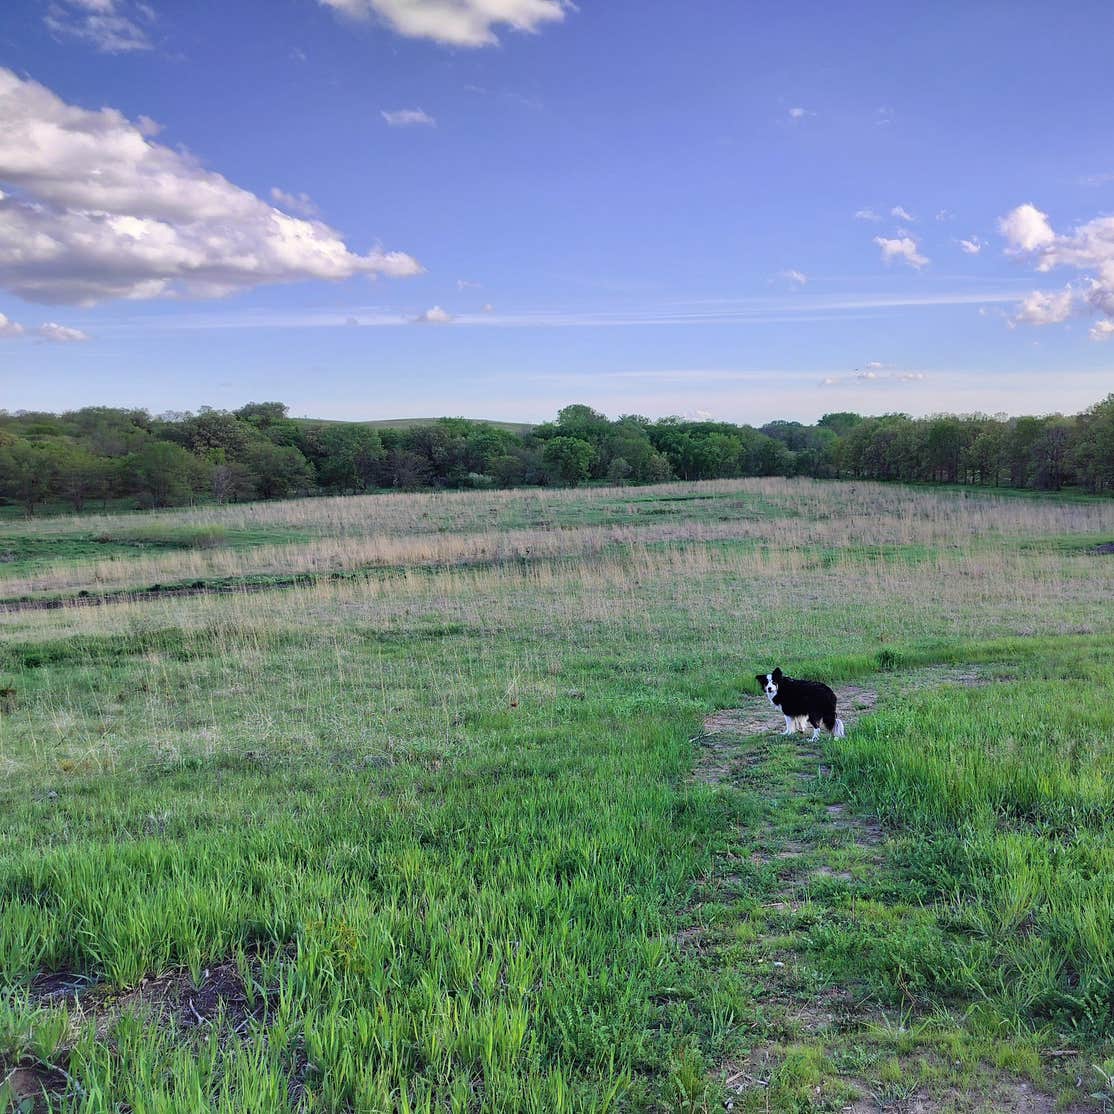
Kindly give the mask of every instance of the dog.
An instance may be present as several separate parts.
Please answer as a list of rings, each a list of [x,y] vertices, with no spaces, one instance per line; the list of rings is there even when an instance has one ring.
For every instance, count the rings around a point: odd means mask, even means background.
[[[756,679],[771,704],[780,709],[785,719],[785,729],[781,734],[788,735],[805,728],[806,723],[814,729],[809,741],[816,741],[820,736],[820,724],[824,725],[834,737],[845,737],[844,723],[836,715],[837,698],[832,689],[820,682],[791,678],[783,674],[780,668],[775,668],[772,673],[757,674]]]

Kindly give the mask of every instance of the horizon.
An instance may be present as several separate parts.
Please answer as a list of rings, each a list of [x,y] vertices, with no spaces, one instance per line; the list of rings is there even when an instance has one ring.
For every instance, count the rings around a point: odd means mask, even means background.
[[[694,423],[719,423],[759,427],[776,422],[813,426],[832,414],[853,413],[862,418],[869,419],[904,415],[914,420],[938,417],[979,418],[1008,421],[1023,418],[1073,417],[1085,412],[1114,394],[1110,392],[1077,410],[1021,411],[973,411],[937,410],[915,413],[905,410],[862,412],[853,409],[829,410],[809,421],[783,414],[761,421],[733,421],[704,413],[669,413],[653,416],[631,411],[609,413],[600,411],[610,422],[625,416],[637,416],[656,422],[672,420]],[[408,423],[413,424],[455,421],[532,428],[556,421],[560,410],[566,406],[590,405],[575,401],[567,401],[549,416],[536,420],[474,416],[463,413],[448,413],[421,415],[400,415],[373,417],[360,416],[337,418],[307,413],[293,413],[288,405],[286,418],[297,421],[380,425]],[[142,404],[110,406],[91,404],[87,407],[70,407],[60,410],[45,408],[0,409],[0,415],[19,416],[36,412],[60,416],[82,409],[102,408],[146,413],[152,420],[171,422],[207,411],[234,413],[247,406],[269,402],[285,403],[276,399],[245,399],[222,407],[201,403],[194,407],[177,408],[158,411]]]
[[[258,0],[187,12],[156,0],[13,0],[0,38],[0,256],[0,405],[10,411],[119,406],[159,413],[282,397],[295,417],[368,422],[427,411],[485,414],[479,420],[539,424],[573,399],[603,411],[757,424],[780,419],[811,424],[825,413],[1077,414],[1114,386],[1114,127],[1098,109],[1114,92],[1104,48],[1114,30],[1110,6],[1086,1],[1064,14],[1035,3],[899,13],[869,2],[849,16],[817,3],[743,11],[726,0],[708,0],[698,20],[679,5],[574,5],[558,0],[508,0],[496,10],[475,0],[295,0],[278,10]],[[1018,78],[1040,69],[1041,87]]]

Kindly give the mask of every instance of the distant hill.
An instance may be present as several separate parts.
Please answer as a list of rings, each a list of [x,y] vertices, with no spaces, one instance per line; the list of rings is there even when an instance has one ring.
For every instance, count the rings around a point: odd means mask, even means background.
[[[304,417],[291,419],[306,425],[341,424],[363,425],[373,428],[389,428],[402,429],[432,425],[442,419],[437,417],[384,419],[360,421],[350,421],[330,419],[321,419]],[[491,420],[480,418],[465,419],[480,422],[517,434],[525,434],[534,428],[534,423],[522,423]]]

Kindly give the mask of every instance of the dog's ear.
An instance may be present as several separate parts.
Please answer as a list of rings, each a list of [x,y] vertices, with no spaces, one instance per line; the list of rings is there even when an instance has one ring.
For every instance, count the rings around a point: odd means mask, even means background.
[[[755,678],[759,685],[764,687],[766,680],[766,674],[756,674]]]
[[[777,667],[771,674],[773,681],[779,682],[783,675],[779,667]]]

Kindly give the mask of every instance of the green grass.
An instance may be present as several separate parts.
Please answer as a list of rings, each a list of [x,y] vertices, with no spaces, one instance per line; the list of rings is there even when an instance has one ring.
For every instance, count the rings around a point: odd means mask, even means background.
[[[920,849],[910,860],[917,876],[948,903],[948,961],[934,960],[923,973],[926,986],[981,997],[1013,1022],[1046,1021],[1085,1036],[1114,1037],[1114,779],[1111,775],[1114,746],[1114,650],[1106,641],[1012,655],[1010,679],[984,687],[931,689],[874,716],[857,733],[832,747],[847,790],[885,820],[917,835]]]
[[[1093,1087],[1109,1050],[1110,784],[1112,563],[1063,545],[1059,518],[1003,553],[974,536],[944,547],[903,527],[889,541],[818,547],[807,537],[782,547],[708,534],[709,514],[812,515],[809,502],[758,488],[753,499],[696,484],[645,503],[675,507],[675,538],[535,562],[491,560],[466,567],[397,567],[390,578],[321,579],[271,593],[130,601],[0,616],[0,1066],[56,1064],[57,1108],[98,1111],[517,1111],[702,1110],[716,1099],[725,1065],[767,1048],[774,1109],[809,1109],[817,1090],[835,1105],[864,1077],[887,1088],[949,1086],[1005,1069],[1059,1088],[1039,1054],[1070,1039]],[[835,776],[804,781],[793,743],[742,739],[761,761],[713,784],[691,779],[702,716],[753,699],[753,673],[778,662],[790,672],[876,686],[880,705],[828,754]],[[837,989],[907,1018],[904,1033],[861,1025],[847,1038],[818,1038],[793,1021],[794,1004]],[[188,1009],[163,1008],[141,989],[155,975],[201,986],[215,964],[232,965],[250,1005],[195,1025]],[[464,534],[480,519],[535,515],[532,504],[480,496],[405,503],[419,536],[431,521]],[[827,824],[827,805],[852,801],[883,817],[896,837],[879,862]],[[770,855],[788,841],[809,841],[810,862],[841,874],[814,879],[800,908],[767,908],[785,882]],[[35,976],[61,970],[97,983],[85,1015],[34,999]],[[625,493],[590,492],[556,504],[567,530],[587,529],[625,504]],[[968,689],[947,685],[944,668],[978,668],[996,683]],[[323,530],[295,520],[223,524],[229,530]],[[679,944],[677,932],[698,923],[709,943],[698,957]],[[1103,696],[1080,709],[1063,697],[1078,683]],[[342,501],[323,501],[322,516],[349,528]],[[793,979],[775,986],[767,976],[780,955]],[[135,520],[96,525],[119,541]],[[152,518],[173,531],[212,523]]]

